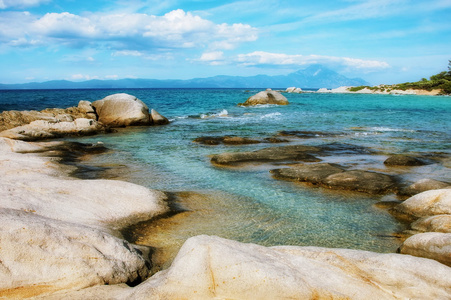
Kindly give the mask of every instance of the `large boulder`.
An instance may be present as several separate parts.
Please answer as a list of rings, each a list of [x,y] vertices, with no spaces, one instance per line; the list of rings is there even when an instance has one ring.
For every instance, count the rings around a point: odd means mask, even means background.
[[[104,125],[92,119],[83,118],[79,118],[70,121],[54,122],[39,119],[28,124],[16,127],[0,132],[0,137],[4,137],[14,139],[31,141],[44,139],[57,138],[67,136],[82,136],[95,134],[108,131],[108,128]]]
[[[428,232],[414,235],[405,240],[403,244],[399,248],[400,253],[412,255],[420,257],[424,257],[436,260],[442,263],[451,267],[451,233]]]
[[[383,254],[365,251],[311,247],[282,246],[269,248],[253,244],[245,244],[216,237],[204,236],[197,236],[186,240],[170,268],[158,273],[133,289],[127,299],[448,299],[451,295],[451,268],[433,260],[398,254]]]
[[[403,218],[413,220],[420,218],[429,216],[447,214],[451,214],[451,189],[441,189],[435,190],[426,191],[411,197],[395,207],[391,211],[396,215]]]
[[[125,241],[100,230],[90,227],[40,216],[32,211],[17,210],[0,208],[0,239],[1,243],[0,252],[0,296],[17,299],[57,291],[63,289],[78,289],[97,285],[127,283],[131,283],[142,280],[149,275],[150,263],[142,249]]]
[[[451,233],[451,214],[442,214],[438,215],[423,217],[417,220],[410,225],[411,229],[415,231],[424,232],[436,232]]]
[[[95,101],[91,104],[95,109],[98,116],[98,121],[106,125],[113,127],[118,127],[136,125],[152,125],[152,120],[149,113],[149,109],[146,104],[134,96],[123,93],[110,95],[100,100]]]
[[[63,289],[77,289],[100,284],[134,283],[143,280],[149,273],[150,267],[147,249],[133,245],[124,240],[120,231],[124,227],[168,212],[167,197],[163,192],[155,191],[128,182],[113,180],[79,180],[67,177],[68,168],[55,164],[55,159],[39,155],[51,150],[63,142],[29,143],[0,137],[0,225],[0,295],[10,298],[19,298],[54,292]]]
[[[150,115],[151,123],[155,125],[164,125],[169,124],[169,120],[165,117],[156,111],[157,110],[151,109]]]
[[[288,105],[289,103],[287,99],[280,93],[276,91],[269,89],[265,90],[267,91],[263,91],[256,94],[248,98],[245,103],[241,103],[238,105],[249,106],[262,105],[267,104],[284,105]]]
[[[430,190],[438,189],[451,188],[451,185],[448,183],[432,179],[424,178],[426,179],[421,179],[401,190],[401,194],[403,195],[412,196],[419,193]]]

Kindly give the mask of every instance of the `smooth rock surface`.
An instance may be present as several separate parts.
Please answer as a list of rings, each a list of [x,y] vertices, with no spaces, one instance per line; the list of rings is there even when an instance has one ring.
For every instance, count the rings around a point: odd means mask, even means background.
[[[105,132],[109,129],[95,120],[84,118],[79,118],[71,121],[51,122],[43,120],[37,120],[25,125],[16,127],[0,132],[0,137],[30,141],[62,137],[67,136],[79,136],[92,135],[101,132]]]
[[[451,188],[451,185],[448,183],[432,179],[429,179],[425,178],[427,179],[422,179],[415,182],[409,186],[403,189],[402,188],[401,194],[411,196],[418,194],[425,191],[438,189]]]
[[[123,93],[110,95],[100,100],[95,101],[91,104],[96,110],[98,117],[98,121],[104,124],[112,127],[116,127],[138,125],[150,125],[152,121],[149,113],[149,109],[146,104],[134,96]]]
[[[398,154],[399,155],[393,155],[387,158],[384,162],[385,165],[390,166],[421,166],[426,164],[426,163],[419,159],[411,156]]]
[[[96,119],[93,116],[81,110],[77,107],[69,107],[71,108],[63,109],[57,108],[47,109],[40,111],[5,111],[0,113],[0,131],[2,131],[16,127],[25,125],[37,120],[42,120],[54,123],[65,121],[72,121],[78,118],[87,118]]]
[[[150,116],[151,122],[155,125],[164,125],[169,124],[169,120],[165,117],[163,116],[155,110],[153,109],[151,109]]]
[[[279,92],[268,89],[269,90],[263,91],[262,91],[248,98],[245,103],[241,103],[238,105],[248,106],[263,105],[267,104],[282,105],[288,105],[289,103],[286,97],[279,93]]]
[[[328,176],[345,171],[339,166],[334,164],[324,163],[320,163],[318,164],[300,164],[287,168],[271,170],[271,172],[275,178],[279,179],[296,180],[294,181],[308,182],[314,184],[321,184]]]
[[[451,295],[451,268],[432,260],[399,254],[382,254],[356,250],[285,246],[267,248],[253,244],[245,244],[216,237],[204,236],[197,236],[187,240],[181,249],[170,268],[160,272],[133,289],[127,299],[303,299],[449,299]]]
[[[0,208],[0,264],[0,295],[12,298],[20,298],[26,295],[37,295],[64,289],[71,289],[88,287],[94,285],[113,284],[131,282],[145,278],[149,275],[149,269],[150,263],[140,249],[125,241],[100,230],[70,222],[58,221],[54,219],[41,216],[30,210],[16,210]]]
[[[423,232],[436,232],[451,233],[451,214],[444,214],[442,215],[437,215],[426,217],[421,218],[417,220],[410,225],[412,230]]]
[[[214,155],[211,159],[212,163],[220,165],[234,165],[246,163],[280,162],[281,161],[287,162],[294,161],[316,162],[321,161],[309,153],[313,152],[317,152],[321,150],[319,148],[310,146],[297,145],[295,146],[287,146],[266,148],[250,152],[230,152]]]
[[[333,174],[324,179],[323,184],[328,187],[334,189],[339,189],[356,191],[368,193],[373,194],[385,194],[393,191],[396,187],[394,179],[388,175],[375,172],[366,171],[358,170],[347,171]]]
[[[400,204],[393,208],[392,212],[399,216],[413,220],[423,217],[446,214],[451,214],[451,189],[440,189],[438,190],[434,190],[426,191],[411,197]]]
[[[400,247],[400,253],[429,258],[436,260],[450,267],[451,267],[451,233],[428,232],[414,235],[405,240],[403,244]]]
[[[125,226],[149,219],[169,211],[166,201],[167,197],[164,193],[126,182],[111,180],[80,180],[66,177],[71,168],[55,164],[53,158],[36,155],[61,144],[61,142],[29,143],[0,137],[0,225],[0,295],[16,298],[52,293],[62,289],[69,289],[87,287],[97,284],[113,284],[131,282],[147,277],[150,268],[147,250],[143,247],[134,246],[123,240],[119,230]]]

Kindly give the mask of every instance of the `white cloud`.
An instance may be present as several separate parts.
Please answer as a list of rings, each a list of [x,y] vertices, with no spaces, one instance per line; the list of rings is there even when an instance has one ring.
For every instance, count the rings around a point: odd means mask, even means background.
[[[225,54],[221,51],[214,51],[210,52],[207,52],[203,53],[199,59],[196,61],[205,62],[211,65],[222,65],[226,63],[224,55]]]
[[[95,14],[77,15],[66,12],[60,13],[48,13],[41,17],[17,13],[0,15],[0,41],[5,41],[8,45],[14,40],[23,40],[22,45],[26,43],[30,44],[32,40],[51,45],[71,45],[79,47],[90,45],[105,45],[120,55],[122,51],[148,51],[152,49],[201,48],[212,48],[217,49],[221,47],[231,49],[242,43],[257,40],[257,29],[245,24],[216,24],[210,21],[179,9],[170,12],[162,16],[132,13],[114,14]]]
[[[390,67],[388,63],[382,61],[370,60],[365,60],[356,58],[313,55],[293,55],[278,53],[272,53],[260,51],[256,51],[248,54],[240,54],[236,57],[236,61],[246,66],[272,65],[279,66],[283,65],[290,66],[300,66],[312,64],[322,64],[330,66],[341,67],[363,71],[373,71],[388,68]]]
[[[120,51],[117,51],[113,53],[112,52],[112,56],[132,56],[139,57],[145,55],[141,52],[136,50],[124,50]]]
[[[38,5],[50,2],[52,0],[0,0],[0,9],[15,8],[22,8],[34,6],[38,6]]]
[[[207,52],[203,53],[200,59],[198,60],[203,61],[212,61],[223,60],[224,58],[224,53],[221,51],[214,51],[212,52]]]

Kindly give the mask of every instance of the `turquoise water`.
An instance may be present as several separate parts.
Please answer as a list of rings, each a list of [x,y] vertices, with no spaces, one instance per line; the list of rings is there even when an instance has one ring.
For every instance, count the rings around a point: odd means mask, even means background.
[[[14,109],[42,109],[48,107],[65,107],[77,104],[79,100],[96,100],[117,92],[124,92],[134,95],[171,120],[171,125],[156,127],[144,127],[121,130],[116,133],[78,139],[87,142],[101,141],[116,151],[98,158],[97,163],[121,164],[132,166],[124,177],[133,182],[164,191],[194,191],[203,193],[223,203],[207,203],[220,211],[199,219],[200,225],[185,235],[206,233],[264,245],[308,245],[351,248],[387,252],[395,251],[400,242],[391,235],[404,229],[404,225],[400,223],[384,210],[373,206],[378,201],[394,198],[394,196],[369,196],[364,194],[336,192],[273,179],[268,170],[277,166],[262,166],[250,168],[218,168],[210,164],[209,156],[221,152],[251,150],[278,145],[264,143],[244,146],[209,146],[193,143],[196,137],[233,135],[260,139],[277,135],[281,130],[296,130],[322,132],[317,137],[306,139],[287,137],[291,144],[347,143],[378,151],[377,155],[372,154],[350,155],[345,154],[323,157],[324,161],[337,162],[348,166],[387,172],[382,162],[391,153],[408,153],[431,154],[449,158],[451,138],[451,101],[450,97],[328,94],[285,94],[291,104],[287,106],[240,107],[236,105],[260,90],[228,89],[137,89],[133,90],[73,90],[51,91],[16,91],[0,92],[0,111]],[[427,166],[395,171],[403,180],[410,181],[426,177],[451,182],[450,170],[439,163]]]

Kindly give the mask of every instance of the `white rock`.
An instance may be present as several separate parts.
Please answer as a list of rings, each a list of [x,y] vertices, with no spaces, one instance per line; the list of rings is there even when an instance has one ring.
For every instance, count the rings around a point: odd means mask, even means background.
[[[286,89],[286,92],[291,93],[301,93],[302,91],[302,89],[300,88],[294,87],[290,87]]]
[[[94,134],[105,130],[104,126],[95,120],[84,118],[78,118],[73,121],[63,122],[51,122],[43,120],[37,120],[25,125],[17,127],[0,132],[0,137],[4,137],[13,139],[28,140],[34,140],[54,138],[71,135],[85,135]]]
[[[25,295],[32,296],[56,291],[62,289],[71,289],[88,287],[93,285],[114,284],[134,281],[148,276],[149,268],[149,262],[143,257],[143,253],[139,249],[125,241],[93,228],[73,223],[59,221],[37,215],[33,212],[7,209],[0,208],[0,239],[1,243],[0,252],[0,295],[10,298],[21,298]]]
[[[267,91],[262,91],[248,98],[245,103],[239,104],[242,105],[247,106],[262,105],[266,104],[285,105],[289,104],[288,99],[278,92],[270,89],[265,90]]]
[[[414,235],[410,237],[404,241],[400,248],[400,252],[406,254],[422,257],[430,258],[438,261],[451,267],[451,233],[428,232]]]
[[[29,143],[0,138],[0,234],[0,296],[6,295],[10,298],[19,298],[55,292],[62,289],[82,288],[98,284],[112,284],[123,283],[147,276],[149,265],[146,261],[147,253],[121,239],[121,235],[118,230],[127,225],[152,218],[169,210],[164,193],[126,182],[109,180],[79,180],[66,177],[64,169],[53,163],[51,159],[33,154],[21,154],[13,151],[44,151],[46,147],[58,143]]]
[[[437,215],[444,214],[451,214],[451,189],[439,189],[437,190],[431,190],[420,193],[413,196],[406,200],[402,203],[396,206],[394,210],[399,213],[407,215],[413,218],[419,218],[427,216]]]
[[[436,232],[451,233],[451,214],[446,214],[442,215],[437,215],[426,217],[421,218],[414,222],[410,225],[412,229],[416,231],[427,232]]]
[[[252,244],[244,244],[216,237],[198,236],[187,240],[181,249],[170,268],[160,272],[133,289],[127,299],[336,299],[446,299],[451,298],[451,268],[432,260],[397,254],[383,254],[354,250],[285,246],[269,248]]]
[[[165,117],[163,116],[155,110],[153,109],[151,109],[151,114],[150,112],[151,119],[154,125],[162,125],[169,124],[169,120]]]
[[[137,125],[150,125],[151,121],[149,113],[149,109],[146,104],[134,96],[123,93],[111,95],[99,100],[95,101],[91,104],[96,110],[98,117],[98,121],[106,125],[114,127]]]

